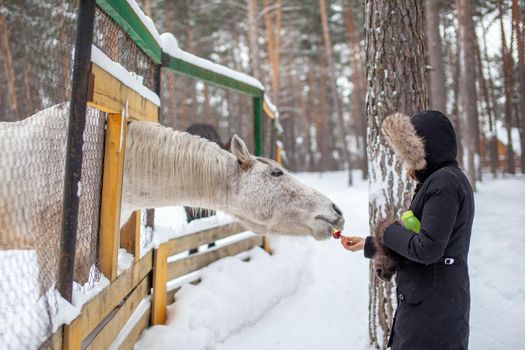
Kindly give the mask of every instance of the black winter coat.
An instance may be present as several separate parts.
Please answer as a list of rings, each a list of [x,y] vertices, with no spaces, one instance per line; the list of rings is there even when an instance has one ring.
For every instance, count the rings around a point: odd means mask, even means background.
[[[421,230],[419,234],[415,234],[397,223],[389,226],[385,231],[383,237],[383,244],[403,257],[396,277],[398,305],[395,315],[389,343],[393,350],[468,349],[470,299],[467,257],[469,249],[474,210],[473,193],[469,181],[456,164],[456,140],[453,128],[449,120],[438,111],[426,111],[412,116],[411,121],[417,133],[425,141],[426,169],[416,172],[418,188],[409,208],[421,222]],[[365,255],[369,257],[374,253],[373,241],[368,237],[365,246]]]

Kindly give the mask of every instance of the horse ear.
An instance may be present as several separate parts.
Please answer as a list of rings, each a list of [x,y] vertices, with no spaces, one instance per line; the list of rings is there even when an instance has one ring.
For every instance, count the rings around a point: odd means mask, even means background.
[[[253,165],[253,159],[250,154],[248,149],[245,144],[244,141],[235,134],[231,140],[231,151],[237,158],[242,168],[247,169]]]

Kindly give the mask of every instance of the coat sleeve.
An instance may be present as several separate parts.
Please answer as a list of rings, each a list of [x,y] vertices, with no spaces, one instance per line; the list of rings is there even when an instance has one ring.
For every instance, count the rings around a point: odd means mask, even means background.
[[[365,240],[364,251],[364,255],[366,258],[373,259],[376,253],[376,249],[374,241],[372,236],[367,236]]]
[[[445,177],[435,178],[426,191],[421,221],[421,229],[419,234],[413,233],[397,223],[391,225],[384,231],[383,240],[384,245],[410,260],[427,265],[437,262],[443,255],[454,228],[459,208],[459,186],[456,181],[450,181],[450,178]]]

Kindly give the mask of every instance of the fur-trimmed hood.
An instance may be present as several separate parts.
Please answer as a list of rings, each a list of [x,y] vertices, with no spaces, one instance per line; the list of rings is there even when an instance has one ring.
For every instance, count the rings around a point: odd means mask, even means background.
[[[408,167],[415,169],[417,178],[421,182],[438,169],[444,166],[453,164],[457,165],[457,147],[456,136],[452,125],[449,119],[439,111],[428,110],[416,114],[411,117],[401,113],[395,113],[386,117],[381,127],[382,133],[386,137],[387,141],[397,154],[407,163]]]

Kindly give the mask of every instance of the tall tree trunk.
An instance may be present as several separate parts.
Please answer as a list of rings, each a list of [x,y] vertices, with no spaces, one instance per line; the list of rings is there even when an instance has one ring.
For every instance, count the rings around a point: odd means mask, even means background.
[[[351,77],[353,86],[352,97],[352,116],[356,122],[357,130],[357,138],[362,141],[361,147],[362,153],[362,162],[361,166],[363,179],[368,177],[367,137],[367,123],[365,111],[365,80],[363,68],[364,64],[361,53],[359,29],[356,27],[351,6],[347,3],[343,3],[343,10],[346,28],[346,33],[348,37],[350,62],[352,73]]]
[[[258,11],[258,7],[257,0],[247,0],[247,4],[248,30],[248,40],[252,70],[252,73],[255,78],[260,79],[259,47],[258,42],[258,35],[259,37],[258,28],[259,28],[257,18]]]
[[[368,121],[368,148],[370,163],[369,176],[370,200],[369,205],[371,233],[379,221],[386,219],[387,213],[392,212],[397,219],[402,211],[408,207],[411,197],[413,184],[409,179],[400,159],[394,155],[381,135],[380,129],[383,119],[391,113],[397,111],[411,115],[425,109],[428,103],[427,94],[423,32],[423,4],[419,1],[366,0],[365,4],[366,52],[366,73],[367,89],[366,110]],[[369,333],[371,342],[377,347],[385,348],[391,328],[393,315],[392,284],[382,282],[376,278],[371,263],[370,269]],[[389,184],[387,189],[383,184]]]
[[[151,0],[144,0],[144,7],[145,11],[144,11],[147,16],[152,17],[151,10]]]
[[[513,0],[513,21],[517,39],[518,55],[519,78],[520,94],[520,125],[517,126],[520,128],[521,152],[520,162],[521,172],[525,174],[525,58],[524,37],[518,2],[517,0]]]
[[[460,64],[461,73],[460,75],[459,92],[462,106],[463,136],[466,140],[466,151],[467,159],[465,164],[464,164],[472,186],[475,191],[478,178],[479,154],[480,143],[477,101],[477,94],[475,82],[476,76],[476,67],[474,43],[476,39],[474,28],[472,0],[456,0],[456,7],[458,18],[458,29]]]
[[[271,8],[270,0],[264,0],[264,4],[265,8],[264,13],[264,20],[266,33],[268,53],[271,71],[271,85],[272,89],[271,93],[272,97],[272,101],[277,107],[279,104],[280,82],[280,72],[279,68],[280,60],[280,53],[281,39],[280,34],[282,22],[282,5],[281,0],[275,0],[274,10],[272,11]],[[274,17],[271,13],[275,12]]]
[[[11,111],[12,115],[10,120],[17,120],[18,114],[17,98],[16,93],[15,79],[15,75],[11,51],[9,41],[9,31],[6,20],[4,15],[0,14],[0,36],[2,48],[4,59],[5,69],[7,73],[7,87],[9,98],[9,104]]]
[[[309,171],[318,170],[318,164],[317,155],[319,144],[317,137],[318,131],[316,128],[315,120],[317,117],[317,112],[318,104],[316,103],[317,99],[314,98],[315,94],[313,93],[314,85],[314,69],[311,57],[308,55],[308,62],[307,85],[308,87],[306,100],[308,105],[308,108],[306,112],[307,119],[308,141],[308,152],[310,161],[309,166]],[[315,130],[315,133],[311,132]]]
[[[503,61],[503,68],[505,99],[505,119],[507,134],[507,140],[506,167],[506,171],[511,174],[515,174],[515,156],[513,148],[512,133],[512,96],[513,78],[512,50],[507,45],[505,34],[503,16],[503,7],[502,0],[498,1],[502,45],[501,45]],[[512,44],[512,39],[513,35],[511,33],[511,46]]]
[[[430,108],[446,113],[446,96],[445,81],[446,83],[443,54],[442,42],[440,32],[440,20],[439,20],[442,1],[440,0],[426,0],[425,3],[426,28],[427,48],[427,52],[428,62],[431,68],[430,72],[429,87]]]
[[[316,116],[317,134],[317,140],[319,144],[319,149],[321,153],[320,166],[321,164],[321,170],[332,170],[337,169],[337,165],[333,156],[333,152],[336,148],[335,142],[336,138],[335,129],[332,124],[327,123],[326,119],[329,114],[329,111],[326,92],[326,69],[325,56],[321,53],[321,49],[318,48],[317,52],[319,52],[318,56],[319,78],[318,90],[319,100],[319,112]]]
[[[488,149],[490,156],[490,171],[494,179],[498,174],[499,163],[498,146],[498,141],[496,123],[498,113],[498,109],[496,105],[496,100],[494,96],[494,85],[492,81],[492,73],[490,69],[490,62],[488,57],[486,35],[485,27],[483,25],[483,57],[482,59],[481,54],[478,44],[479,64],[479,68],[483,86],[487,109],[487,113],[489,125],[489,136],[485,143],[485,149]],[[486,81],[483,72],[483,59],[488,63],[487,64],[487,69],[488,77]]]
[[[340,133],[337,137],[341,138],[342,144],[342,154],[345,160],[349,172],[348,179],[349,185],[352,185],[352,162],[347,140],[347,129],[345,124],[341,107],[339,102],[337,86],[337,79],[335,69],[335,65],[333,57],[332,44],[328,24],[328,18],[326,0],[319,0],[321,19],[325,50],[329,74],[330,84],[332,91],[332,103],[336,116]]]
[[[454,71],[452,75],[453,83],[453,95],[452,108],[450,113],[453,125],[456,132],[457,139],[458,153],[458,160],[459,164],[463,164],[464,160],[463,154],[464,149],[462,139],[463,141],[463,133],[461,125],[459,96],[460,76],[459,47],[458,31],[456,26],[455,35],[455,40],[451,40],[455,43],[456,52],[452,51],[452,43],[450,43],[450,56],[449,61],[452,62]]]

